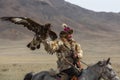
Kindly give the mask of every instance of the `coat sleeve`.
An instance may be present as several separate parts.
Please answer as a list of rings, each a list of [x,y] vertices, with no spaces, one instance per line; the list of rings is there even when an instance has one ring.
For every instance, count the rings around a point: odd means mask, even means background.
[[[83,50],[81,48],[80,44],[76,43],[76,51],[78,55],[78,57],[80,60],[83,56]]]
[[[59,48],[61,44],[62,46],[63,44],[63,42],[59,40],[54,40],[56,41],[44,41],[43,44],[46,51],[51,54],[55,53]]]

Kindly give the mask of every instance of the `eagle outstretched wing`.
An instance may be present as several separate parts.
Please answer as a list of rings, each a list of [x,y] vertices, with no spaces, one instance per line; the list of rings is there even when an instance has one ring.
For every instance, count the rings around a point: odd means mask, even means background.
[[[40,32],[38,31],[44,26],[37,23],[29,18],[25,17],[1,17],[1,20],[5,21],[9,21],[16,24],[20,25],[24,25],[24,27],[26,27],[30,30],[31,30],[36,33]]]
[[[39,24],[31,19],[26,17],[1,17],[0,19],[3,21],[8,21],[19,25],[23,25],[25,27],[29,30],[34,32],[35,34],[34,38],[33,39],[27,46],[28,47],[32,49],[32,50],[36,49],[36,47],[39,48],[41,41],[42,40],[44,40],[48,38],[49,37],[53,40],[57,39],[57,34],[53,31],[51,29],[51,24],[49,23],[43,25]],[[32,46],[35,48],[31,48],[31,45],[30,45],[32,42]],[[36,44],[37,42],[37,46]]]

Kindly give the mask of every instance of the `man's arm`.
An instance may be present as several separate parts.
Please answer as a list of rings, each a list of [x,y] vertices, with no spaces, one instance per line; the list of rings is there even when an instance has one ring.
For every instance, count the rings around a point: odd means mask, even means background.
[[[75,50],[76,48],[75,52],[76,50],[74,58],[75,56],[76,59],[76,64],[78,68],[82,69],[82,65],[81,64],[80,59],[82,59],[83,55],[83,50],[81,48],[80,44],[76,43],[76,45]]]
[[[80,44],[76,43],[76,52],[79,59],[82,59],[83,55],[83,50],[81,48]]]
[[[59,40],[51,41],[43,40],[45,41],[42,41],[43,44],[46,51],[51,54],[55,53],[58,49],[59,51],[60,46],[63,45],[63,42]]]

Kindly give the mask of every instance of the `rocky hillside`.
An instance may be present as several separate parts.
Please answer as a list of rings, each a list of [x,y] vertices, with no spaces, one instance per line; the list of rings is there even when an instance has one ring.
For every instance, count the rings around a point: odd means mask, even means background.
[[[103,38],[110,38],[120,36],[120,14],[118,13],[112,13],[100,12],[96,12],[89,10],[83,8],[67,2],[63,0],[0,0],[0,17],[5,16],[20,16],[32,18],[32,19],[41,24],[50,23],[54,26],[51,28],[55,29],[56,32],[58,32],[63,29],[62,28],[61,26],[63,22],[69,25],[74,29],[75,37],[76,38],[79,40],[80,39],[84,39]],[[28,38],[32,36],[30,35],[34,34],[21,26],[19,26],[9,23],[0,21],[0,38],[5,39],[19,39],[17,40]]]

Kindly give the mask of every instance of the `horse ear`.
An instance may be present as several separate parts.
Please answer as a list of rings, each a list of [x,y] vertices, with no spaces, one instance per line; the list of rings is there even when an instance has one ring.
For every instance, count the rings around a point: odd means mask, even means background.
[[[108,58],[106,62],[106,64],[109,64],[110,62],[110,58]]]

